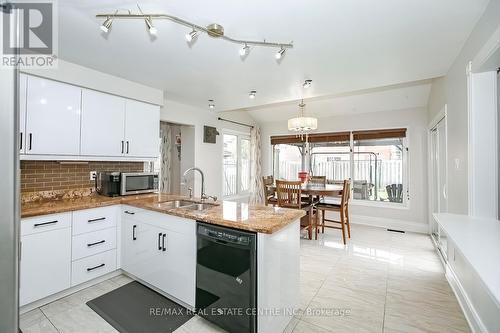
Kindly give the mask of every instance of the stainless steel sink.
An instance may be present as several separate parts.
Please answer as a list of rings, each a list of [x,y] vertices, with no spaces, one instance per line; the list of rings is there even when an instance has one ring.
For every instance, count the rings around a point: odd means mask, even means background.
[[[206,209],[208,209],[215,206],[214,204],[206,203],[197,203],[187,206],[183,207],[183,208],[191,210],[202,211]]]
[[[181,200],[176,200],[174,201],[168,201],[161,203],[162,206],[168,209],[170,208],[172,209],[176,208],[180,208],[192,205],[195,204],[191,201]]]

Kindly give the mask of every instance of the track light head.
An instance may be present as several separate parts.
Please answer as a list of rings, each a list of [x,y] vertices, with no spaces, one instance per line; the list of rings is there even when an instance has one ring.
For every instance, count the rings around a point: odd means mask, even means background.
[[[255,99],[256,95],[257,92],[255,90],[251,90],[253,91],[250,91],[249,96],[250,99]]]
[[[186,34],[185,37],[187,41],[187,42],[191,42],[195,40],[198,36],[198,31],[196,31],[193,27],[193,30],[189,33]]]
[[[145,20],[146,25],[150,34],[153,35],[153,36],[157,34],[157,28],[153,25],[151,17],[146,17]]]
[[[209,103],[208,105],[210,109],[214,109],[215,108],[215,104],[213,99],[209,99],[208,101]]]
[[[248,55],[250,51],[250,47],[246,44],[240,49],[239,53],[241,57],[242,55],[242,57]]]
[[[309,80],[305,80],[305,82],[303,84],[303,88],[308,89],[310,86],[311,88],[312,82],[312,80],[308,79]]]
[[[275,54],[275,58],[278,60],[284,57],[286,50],[285,48],[281,47],[281,49]]]
[[[112,24],[113,18],[109,17],[107,17],[105,21],[104,21],[100,27],[100,28],[104,33],[108,33],[110,29]]]

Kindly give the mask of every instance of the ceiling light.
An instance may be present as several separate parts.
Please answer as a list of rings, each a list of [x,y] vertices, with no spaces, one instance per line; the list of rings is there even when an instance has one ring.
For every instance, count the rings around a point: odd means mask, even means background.
[[[196,39],[198,35],[198,30],[197,32],[194,28],[190,33],[188,33],[185,35],[187,42],[191,42]]]
[[[157,33],[157,28],[153,25],[151,17],[146,17],[145,20],[146,25],[150,34],[152,35],[156,35]]]
[[[253,91],[250,91],[249,96],[250,99],[255,99],[256,95],[256,91],[255,90],[251,90]]]
[[[307,142],[309,132],[317,129],[317,118],[305,116],[305,104],[302,100],[299,105],[299,109],[298,116],[294,118],[288,119],[288,130],[291,131],[296,132],[298,136],[302,137],[306,135],[306,140]]]
[[[210,109],[214,109],[215,107],[214,100],[211,99],[207,101],[210,103],[208,105]]]
[[[280,59],[285,55],[286,49],[282,47],[275,55],[275,57],[278,61]]]
[[[303,88],[307,89],[307,88],[311,87],[312,81],[313,80],[308,80],[310,79],[306,80],[305,81],[303,84]]]
[[[239,52],[240,56],[244,56],[248,54],[250,50],[250,48],[246,43],[240,50]]]
[[[108,33],[110,29],[112,24],[113,18],[109,17],[106,18],[106,19],[100,27],[100,28],[104,33]]]

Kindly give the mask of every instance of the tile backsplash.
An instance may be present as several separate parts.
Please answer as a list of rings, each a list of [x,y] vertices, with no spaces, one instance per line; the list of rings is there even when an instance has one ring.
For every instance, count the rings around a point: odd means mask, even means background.
[[[100,162],[102,161],[76,162],[42,161],[21,161],[21,193],[33,192],[52,191],[67,190],[85,188],[93,188],[95,184],[93,180],[90,180],[90,171],[109,171],[132,172],[140,172],[144,170],[144,162]]]

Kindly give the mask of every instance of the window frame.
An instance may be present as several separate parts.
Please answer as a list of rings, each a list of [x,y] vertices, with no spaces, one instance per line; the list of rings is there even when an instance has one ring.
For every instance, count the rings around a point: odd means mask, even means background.
[[[241,140],[249,140],[249,156],[251,153],[251,138],[250,133],[248,133],[232,130],[224,129],[221,131],[222,137],[222,197],[225,199],[236,199],[249,196],[251,189],[251,183],[249,184],[248,191],[242,191],[241,172],[242,165],[241,152]],[[236,153],[237,154],[236,161],[236,178],[237,182],[236,187],[236,194],[224,195],[225,181],[224,154],[224,136],[226,135],[237,136]],[[249,177],[250,183],[251,181],[251,163],[250,161],[249,173]]]
[[[410,173],[411,158],[410,151],[410,137],[411,129],[406,126],[406,135],[403,139],[402,166],[403,199],[402,203],[383,201],[377,201],[358,199],[354,199],[351,193],[351,203],[357,206],[363,206],[384,208],[401,209],[406,210],[410,209],[411,195],[410,182],[411,184]],[[350,133],[350,138],[349,142],[350,152],[349,156],[350,160],[350,179],[353,180],[354,170],[354,137],[353,133],[357,130],[345,131]],[[275,165],[274,144],[271,144],[270,155],[271,153],[271,163],[273,176],[275,176]],[[307,167],[309,168],[312,166],[306,163]],[[312,150],[308,149],[309,153]],[[351,192],[354,190],[351,187]],[[387,130],[391,130],[389,127]]]

